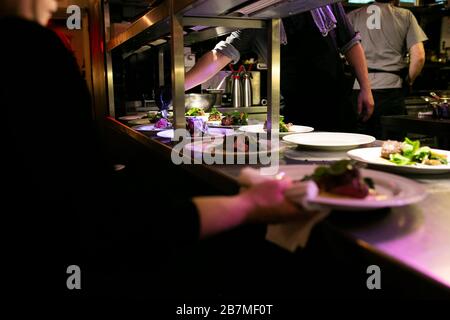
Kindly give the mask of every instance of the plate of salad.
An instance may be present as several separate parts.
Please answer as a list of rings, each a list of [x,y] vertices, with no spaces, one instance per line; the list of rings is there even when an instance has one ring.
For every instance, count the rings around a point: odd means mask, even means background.
[[[210,110],[209,115],[207,120],[207,124],[213,126],[220,126],[222,121],[223,115],[216,107],[214,107]]]
[[[185,116],[188,118],[199,118],[203,119],[204,122],[207,122],[209,117],[209,113],[206,113],[203,109],[194,107],[195,108],[190,108],[187,112],[186,110]]]
[[[381,147],[353,149],[347,153],[349,157],[355,160],[366,163],[374,167],[391,171],[403,173],[434,174],[450,173],[450,151],[430,148],[431,147],[421,145],[419,140],[412,140],[405,138],[404,142],[388,140],[384,142]]]
[[[248,125],[248,114],[244,112],[235,111],[230,113],[225,113],[222,118],[220,126],[229,127],[238,127],[246,125]]]

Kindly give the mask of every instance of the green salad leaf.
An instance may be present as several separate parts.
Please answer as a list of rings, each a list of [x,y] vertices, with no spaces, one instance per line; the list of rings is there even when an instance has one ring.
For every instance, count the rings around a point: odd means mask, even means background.
[[[441,164],[445,165],[449,164],[446,156],[438,153],[434,151],[430,151],[430,159],[433,160],[437,160],[441,162]]]
[[[248,114],[243,112],[235,111],[233,111],[233,112],[225,114],[226,121],[229,122],[230,125],[247,125],[248,123]]]
[[[279,132],[289,132],[289,127],[285,124],[284,120],[284,116],[280,115],[279,122]]]
[[[398,165],[409,165],[415,163],[408,157],[406,157],[402,155],[397,153],[398,154],[391,154],[390,157],[390,161]]]
[[[448,161],[446,155],[442,155],[438,153],[433,151],[430,147],[426,146],[421,147],[419,140],[410,140],[407,136],[402,144],[402,149],[401,153],[389,154],[390,161],[398,165],[412,165],[417,163],[424,164],[448,164]]]
[[[184,114],[187,116],[204,116],[205,114],[204,110],[200,108],[197,108],[193,107],[195,108],[191,108]]]
[[[213,107],[210,112],[210,116],[213,115],[218,115],[222,116],[222,113],[219,111],[218,110],[216,107]]]
[[[358,163],[356,161],[343,159],[335,162],[328,166],[318,166],[315,170],[312,175],[306,176],[301,180],[303,181],[312,180],[316,181],[320,179],[325,176],[339,176],[343,174],[347,171],[352,170],[358,167]]]

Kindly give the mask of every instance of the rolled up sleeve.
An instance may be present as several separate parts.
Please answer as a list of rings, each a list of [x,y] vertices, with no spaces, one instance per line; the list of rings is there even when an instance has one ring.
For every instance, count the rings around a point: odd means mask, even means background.
[[[354,30],[353,26],[347,16],[343,7],[341,3],[333,4],[333,9],[337,21],[336,36],[337,44],[341,53],[344,54],[349,51],[352,47],[361,42],[361,37],[359,33]]]
[[[233,64],[236,64],[240,59],[240,52],[229,42],[225,41],[221,41],[215,46],[214,51],[219,52],[232,60]]]
[[[421,28],[412,12],[409,12],[409,16],[408,17],[409,21],[409,25],[407,33],[406,40],[407,49],[410,50],[412,46],[420,42],[424,42],[424,41],[428,40],[428,38],[422,28]]]
[[[340,48],[340,52],[343,54],[347,53],[352,47],[361,42],[361,36],[359,32],[356,32],[353,38]]]
[[[224,41],[220,41],[215,47],[214,50],[223,54],[232,60],[234,64],[239,61],[242,53],[253,51],[260,53],[259,51],[264,50],[258,46],[259,41],[261,41],[261,34],[258,34],[263,31],[255,29],[244,29],[232,32]]]

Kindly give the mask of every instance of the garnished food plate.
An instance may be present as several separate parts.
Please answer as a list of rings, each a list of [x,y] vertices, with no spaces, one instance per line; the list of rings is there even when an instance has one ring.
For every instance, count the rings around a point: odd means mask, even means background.
[[[361,148],[352,150],[347,153],[349,157],[353,159],[367,164],[373,167],[394,172],[402,173],[425,174],[441,174],[450,172],[450,164],[432,165],[428,165],[420,163],[416,163],[409,165],[402,165],[396,164],[387,159],[381,157],[381,147],[375,147],[371,148]],[[434,149],[430,149],[440,154],[447,155],[447,158],[450,159],[450,151],[444,150]]]
[[[270,141],[260,139],[250,147],[247,141],[242,139],[238,141],[232,141],[227,146],[227,142],[222,139],[216,139],[212,141],[210,140],[190,143],[185,146],[185,150],[199,154],[223,157],[233,156],[244,157],[255,155],[278,153],[280,152],[282,147],[280,143],[271,144]]]
[[[394,207],[399,207],[413,204],[422,200],[426,197],[426,190],[422,185],[410,179],[392,174],[368,169],[359,169],[361,177],[372,181],[373,187],[365,198],[357,198],[335,194],[321,190],[318,195],[310,201],[311,203],[325,206],[331,209],[337,210],[354,211],[363,211]],[[285,166],[280,166],[279,170],[289,177],[294,180],[302,180],[306,176],[312,175],[319,166],[314,165],[289,165]]]

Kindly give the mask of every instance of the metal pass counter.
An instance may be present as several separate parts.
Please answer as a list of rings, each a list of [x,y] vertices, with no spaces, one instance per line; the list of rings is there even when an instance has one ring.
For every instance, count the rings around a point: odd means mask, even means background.
[[[324,221],[332,229],[361,248],[379,257],[390,261],[404,269],[441,287],[445,290],[450,290],[450,173],[440,175],[417,175],[408,177],[424,185],[428,194],[424,201],[411,205],[390,209],[381,214],[372,211],[358,212],[335,212],[333,217]],[[221,165],[187,164],[181,165],[183,169],[228,194],[238,189],[237,177],[244,165]],[[174,143],[168,139],[159,138],[152,132],[139,132],[112,118],[108,118],[107,125],[109,129],[128,137],[144,146],[156,156],[161,157],[170,162],[170,157]],[[292,167],[306,164],[317,163],[317,161],[292,160],[293,156],[285,157],[290,153],[295,152],[295,147],[281,143],[280,165]],[[338,219],[341,214],[346,219]],[[328,161],[318,161],[323,164]]]

